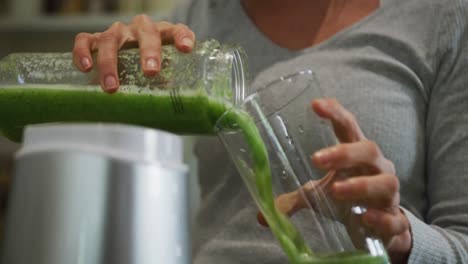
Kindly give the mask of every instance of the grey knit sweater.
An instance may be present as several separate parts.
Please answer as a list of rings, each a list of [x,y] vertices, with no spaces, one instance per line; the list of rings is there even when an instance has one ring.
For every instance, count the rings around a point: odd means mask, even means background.
[[[245,14],[238,0],[195,0],[183,21],[194,30],[199,39],[211,37],[224,41],[240,43],[248,53],[250,73],[254,79],[253,89],[281,76],[303,69],[313,69],[326,97],[335,97],[356,116],[366,136],[379,144],[385,156],[394,162],[401,185],[401,204],[410,220],[413,243],[409,263],[468,263],[468,24],[468,0],[381,0],[381,7],[376,12],[318,46],[299,52],[291,52],[272,43],[256,29]],[[196,147],[199,163],[199,175],[202,194],[202,203],[195,230],[194,263],[288,263],[284,255],[268,229],[259,226],[255,221],[256,208],[234,167],[217,138],[200,138]],[[313,227],[306,236],[314,237]]]

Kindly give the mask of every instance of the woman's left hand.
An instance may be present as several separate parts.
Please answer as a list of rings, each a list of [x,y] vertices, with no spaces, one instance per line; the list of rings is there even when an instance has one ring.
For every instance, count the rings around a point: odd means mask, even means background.
[[[311,160],[315,166],[328,172],[327,176],[317,182],[311,182],[303,186],[301,190],[306,192],[311,192],[319,187],[332,197],[339,204],[352,204],[366,207],[367,211],[361,215],[363,222],[373,233],[381,238],[386,246],[392,263],[406,263],[411,249],[412,240],[407,217],[399,207],[400,203],[399,182],[393,163],[384,157],[378,145],[365,137],[357,122],[355,117],[334,99],[321,99],[312,101],[312,108],[320,117],[330,120],[340,144],[323,149],[313,154]],[[278,209],[287,215],[291,215],[307,205],[297,191],[292,193],[284,194],[276,198],[275,202]],[[339,177],[344,174],[348,177]]]

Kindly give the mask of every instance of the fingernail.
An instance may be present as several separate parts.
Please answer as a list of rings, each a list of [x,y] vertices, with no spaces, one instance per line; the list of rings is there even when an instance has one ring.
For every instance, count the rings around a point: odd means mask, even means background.
[[[111,75],[109,75],[105,77],[104,82],[104,87],[106,91],[112,91],[117,89],[117,81],[115,77]]]
[[[91,62],[89,58],[85,57],[84,57],[82,58],[81,58],[80,62],[83,70],[88,70],[91,66]]]
[[[148,70],[150,70],[157,71],[158,69],[158,63],[156,59],[154,58],[148,58],[146,61],[146,65]]]
[[[190,38],[183,38],[181,42],[183,46],[189,47],[193,47],[194,43]]]
[[[327,100],[323,99],[318,99],[317,102],[320,106],[324,108],[324,107],[328,107],[328,103]]]
[[[316,152],[313,157],[315,159],[321,164],[323,165],[327,164],[330,160],[330,153],[326,150],[321,150],[317,152]]]
[[[327,165],[331,162],[333,157],[333,153],[337,151],[337,148],[335,147],[330,147],[330,148],[319,150],[318,152],[314,153],[314,157],[319,163],[323,165]]]

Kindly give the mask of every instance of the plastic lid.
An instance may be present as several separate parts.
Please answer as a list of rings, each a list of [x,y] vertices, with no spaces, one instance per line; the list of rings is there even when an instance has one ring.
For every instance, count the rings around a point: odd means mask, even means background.
[[[36,153],[41,153],[59,150],[74,151],[81,151],[90,152],[118,159],[140,162],[156,162],[169,163],[181,165],[183,161],[183,143],[181,137],[170,133],[158,130],[128,125],[108,124],[46,124],[42,125],[32,125],[25,128],[23,145],[17,154],[18,157],[25,155]]]

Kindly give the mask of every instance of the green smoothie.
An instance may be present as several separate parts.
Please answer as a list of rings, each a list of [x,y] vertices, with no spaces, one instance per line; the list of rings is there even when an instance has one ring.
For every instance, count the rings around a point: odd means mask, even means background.
[[[12,86],[10,87],[0,87],[0,131],[11,140],[19,142],[22,140],[22,131],[26,125],[59,122],[89,122],[124,123],[153,128],[157,128],[180,134],[214,134],[214,125],[217,119],[225,110],[224,104],[208,97],[202,89],[181,93],[177,95],[168,92],[152,91],[148,92],[137,88],[122,87],[118,93],[110,95],[103,93],[99,87],[47,86],[40,87],[30,86]]]
[[[180,134],[215,134],[215,123],[231,105],[223,101],[207,96],[203,89],[186,91],[177,95],[164,91],[149,91],[139,88],[121,87],[118,93],[110,95],[103,93],[97,86],[79,87],[59,85],[61,86],[20,86],[0,87],[0,129],[1,133],[12,140],[20,142],[25,125],[60,122],[98,122],[123,123],[161,129]],[[274,205],[270,167],[268,153],[257,128],[253,120],[246,112],[234,110],[225,115],[223,127],[235,124],[244,134],[253,159],[255,183],[259,196],[259,200],[264,214],[272,231],[287,255],[291,263],[298,264],[383,264],[388,262],[386,258],[381,256],[375,257],[365,253],[356,252],[350,253],[339,253],[331,255],[315,255],[308,247],[299,233],[286,216],[279,212]]]

